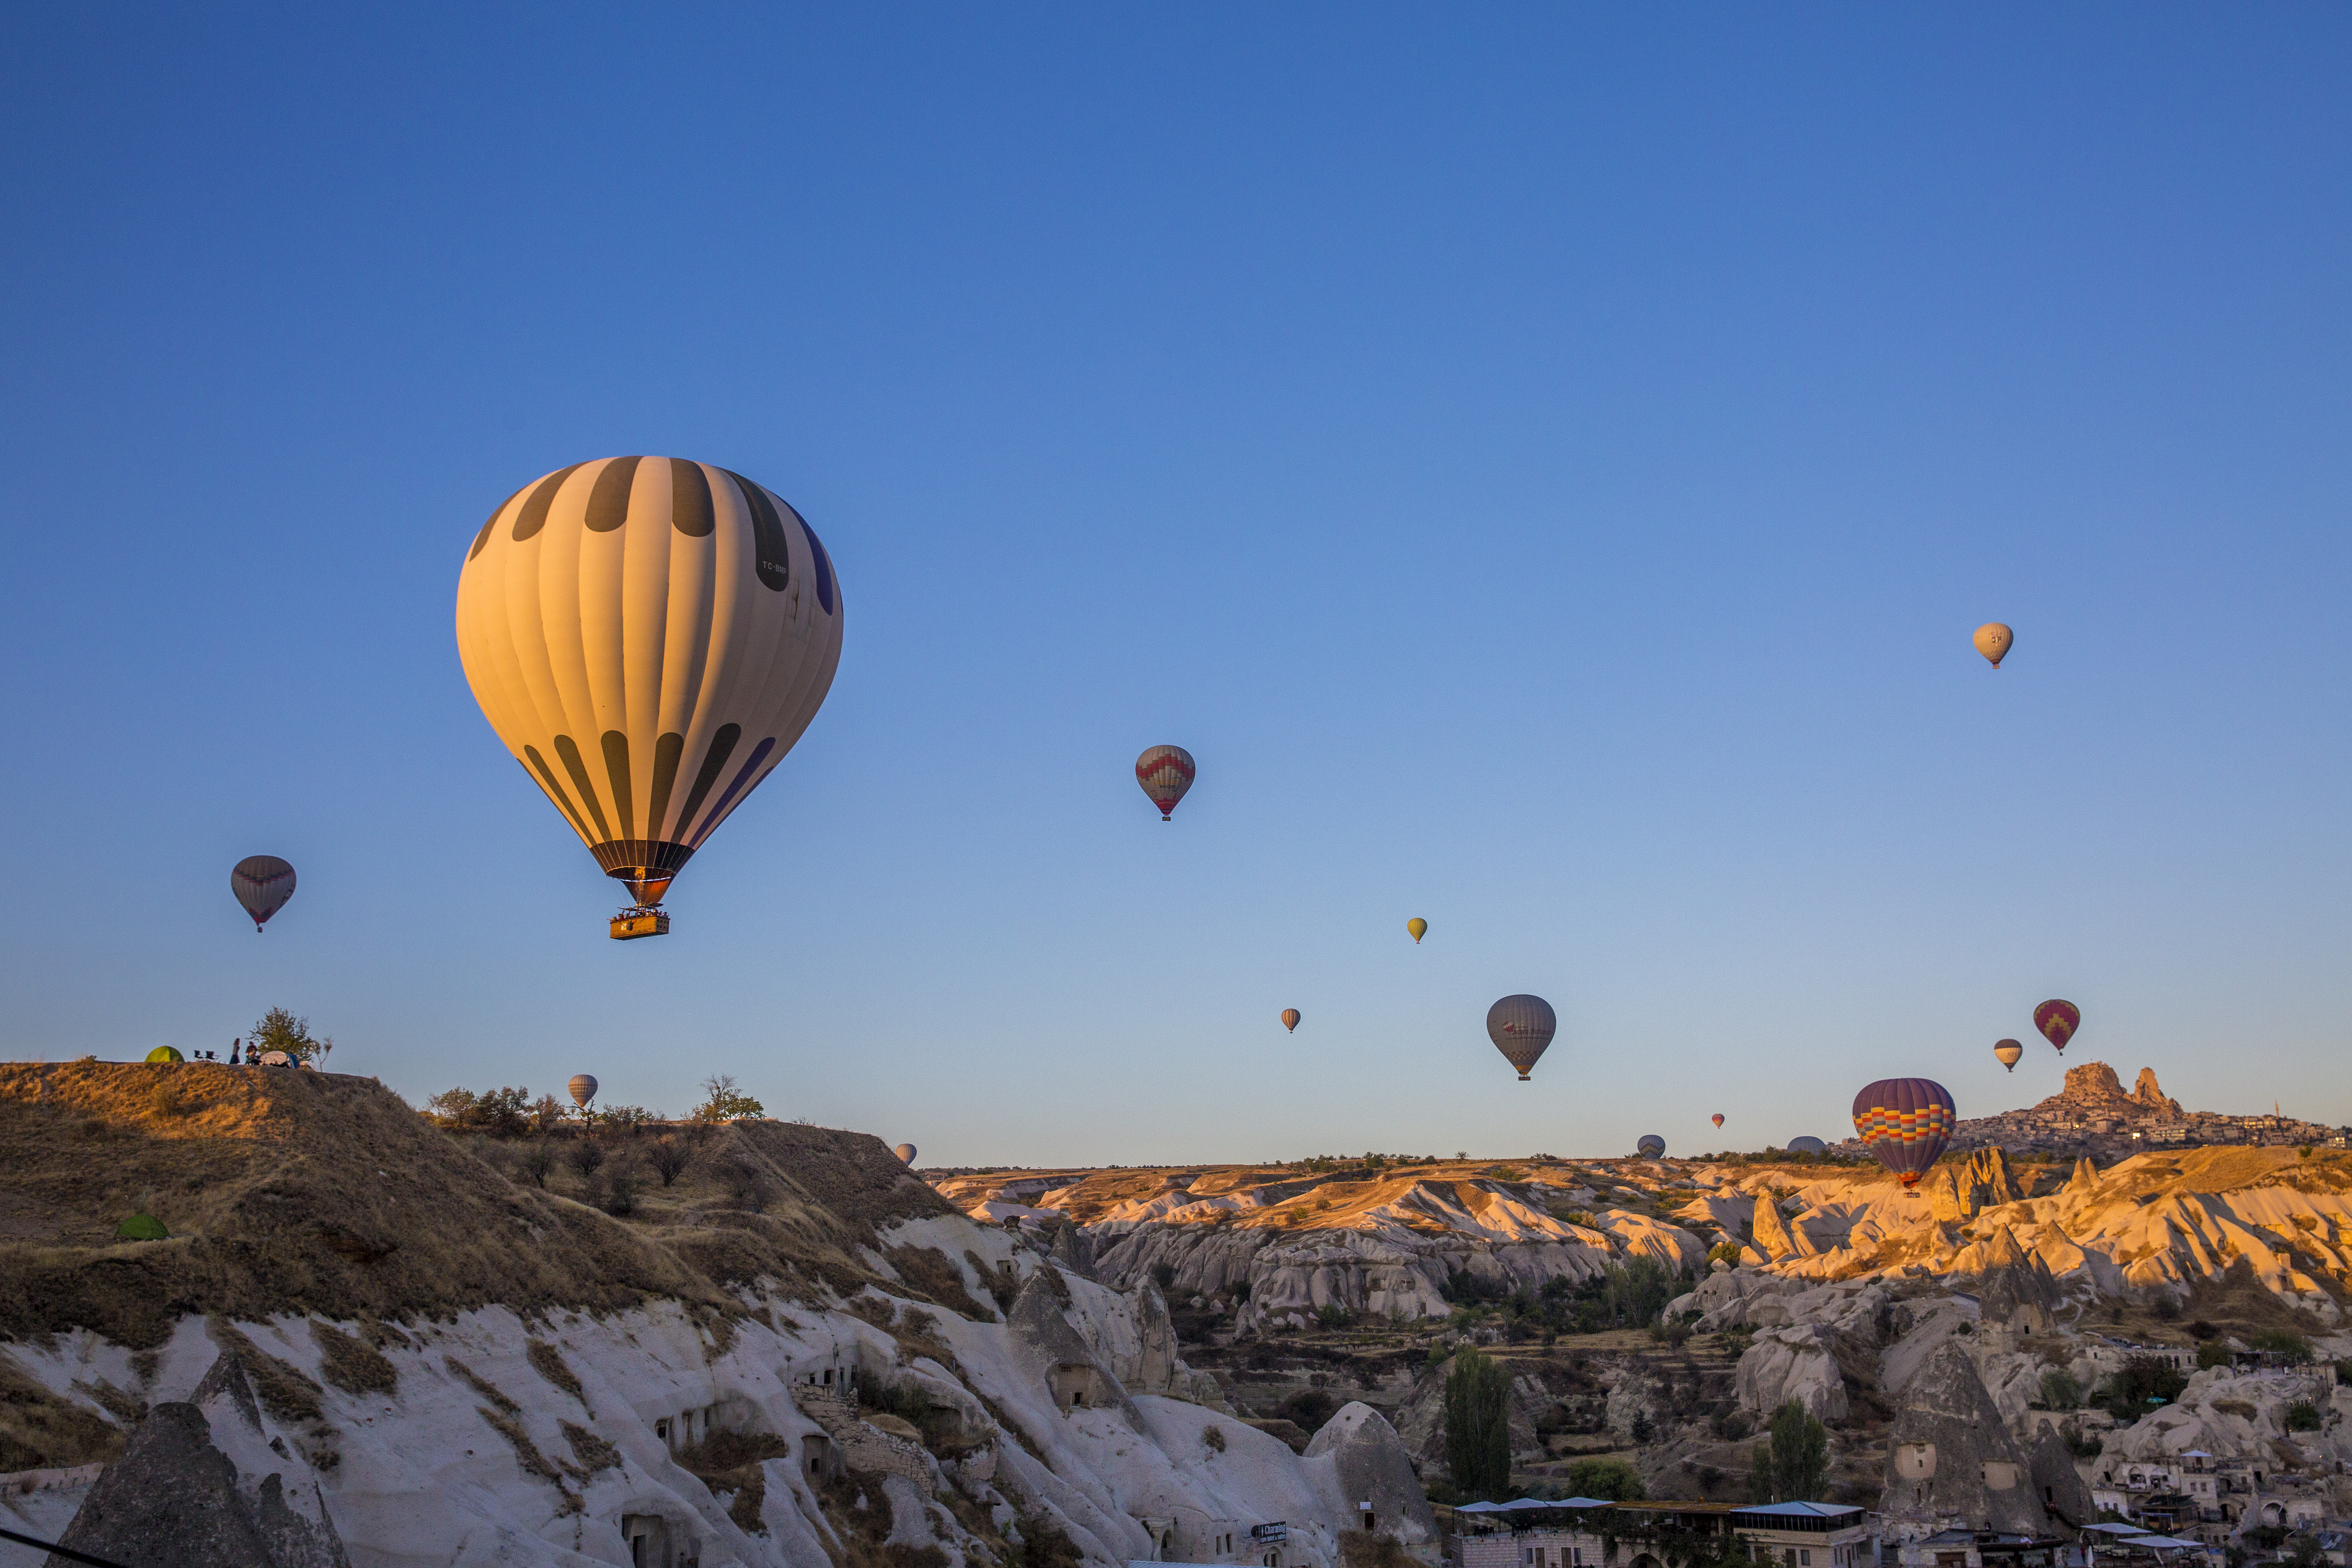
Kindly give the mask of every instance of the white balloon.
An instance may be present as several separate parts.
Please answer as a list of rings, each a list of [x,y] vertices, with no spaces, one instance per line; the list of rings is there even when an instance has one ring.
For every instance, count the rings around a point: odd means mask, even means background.
[[[642,904],[658,903],[674,874],[798,741],[826,696],[839,661],[844,612],[829,557],[803,519],[771,492],[730,471],[683,459],[653,457],[604,458],[556,471],[514,493],[481,527],[460,574],[455,625],[466,678],[493,730],[613,876],[627,881]]]

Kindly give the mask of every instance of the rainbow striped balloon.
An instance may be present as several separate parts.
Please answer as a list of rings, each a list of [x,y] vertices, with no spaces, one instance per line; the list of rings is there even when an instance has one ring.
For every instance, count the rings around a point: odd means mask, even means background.
[[[1943,1151],[1958,1121],[1952,1095],[1939,1084],[1925,1079],[1908,1078],[1876,1081],[1864,1088],[1853,1101],[1853,1121],[1859,1136],[1906,1188],[1914,1186]]]

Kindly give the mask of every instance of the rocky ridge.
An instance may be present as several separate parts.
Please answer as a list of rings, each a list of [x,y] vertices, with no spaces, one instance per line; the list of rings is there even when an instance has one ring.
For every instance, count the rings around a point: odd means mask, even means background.
[[[1113,1289],[1058,1249],[951,1210],[870,1136],[753,1122],[703,1134],[687,1174],[618,1218],[511,1171],[506,1150],[438,1132],[372,1081],[268,1069],[83,1063],[0,1068],[0,1214],[12,1229],[0,1247],[0,1516],[17,1529],[122,1561],[320,1568],[396,1560],[463,1564],[930,1564],[978,1568],[1062,1550],[1091,1563],[1204,1555],[1263,1521],[1288,1521],[1285,1563],[1333,1568],[1364,1488],[1388,1500],[1381,1528],[1411,1555],[1433,1556],[1434,1525],[1393,1428],[1369,1407],[1340,1409],[1305,1454],[1235,1415],[1214,1381],[1189,1368],[1155,1282]],[[118,1242],[109,1222],[135,1206],[167,1222],[169,1240]],[[187,1525],[177,1558],[152,1549],[158,1509]]]

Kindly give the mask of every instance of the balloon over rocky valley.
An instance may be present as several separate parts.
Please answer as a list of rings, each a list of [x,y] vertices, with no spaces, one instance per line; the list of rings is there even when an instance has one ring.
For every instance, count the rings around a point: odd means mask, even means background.
[[[1531,1072],[1556,1034],[1557,1017],[1550,1005],[1541,997],[1528,994],[1517,994],[1501,998],[1490,1007],[1486,1023],[1491,1041],[1516,1070],[1520,1081],[1529,1081]]]
[[[293,866],[276,856],[257,855],[241,859],[231,870],[232,893],[255,923],[257,931],[261,931],[266,922],[283,908],[295,891],[297,879]]]
[[[1655,1134],[1643,1135],[1637,1142],[1636,1152],[1640,1157],[1652,1160],[1663,1158],[1666,1150],[1665,1140]]]
[[[663,934],[669,923],[659,907],[674,878],[795,745],[826,697],[841,657],[843,603],[830,558],[807,522],[774,493],[730,470],[676,458],[619,456],[559,468],[516,491],[478,529],[461,569],[456,608],[456,639],[467,682],[494,732],[607,873],[628,887],[634,905],[610,923],[614,939]]]
[[[1993,1053],[2008,1071],[2013,1071],[2016,1064],[2021,1058],[2023,1051],[2020,1042],[2012,1038],[2004,1038],[1998,1041],[1993,1048]]]
[[[902,1163],[911,1166],[916,1159],[919,1152],[916,1145],[903,1142],[894,1147],[893,1152]]]
[[[1865,1087],[1854,1099],[1851,1114],[1858,1135],[1877,1157],[1907,1187],[1914,1186],[1944,1149],[1958,1122],[1952,1097],[1940,1084],[1918,1077],[1879,1080]]]
[[[1801,1135],[1790,1140],[1785,1149],[1790,1153],[1820,1154],[1826,1152],[1827,1145],[1820,1138],[1808,1135]]]

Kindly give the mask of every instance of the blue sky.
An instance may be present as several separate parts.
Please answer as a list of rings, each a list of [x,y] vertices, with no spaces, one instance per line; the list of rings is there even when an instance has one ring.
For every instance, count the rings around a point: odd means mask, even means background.
[[[2069,1057],[2156,1071],[2191,1107],[2352,1120],[2347,488],[2352,477],[2352,17],[2339,7],[1433,8],[1116,8],[15,11],[1,26],[1,565],[13,594],[7,795],[25,868],[0,968],[0,1053],[51,1058],[225,1045],[274,1003],[336,1037],[334,1063],[406,1093],[598,1075],[609,1099],[682,1110],[706,1073],[730,1071],[774,1113],[916,1141],[927,1163],[1143,1163],[1362,1151],[1610,1153],[1654,1130],[1679,1151],[1839,1134],[1853,1090],[1881,1075],[1936,1076],[1976,1115],[2053,1092],[2063,1064],[2031,1033],[2036,1002],[2071,996],[2086,1018]],[[466,689],[450,626],[463,548],[496,503],[551,468],[634,451],[724,463],[793,500],[837,562],[848,619],[840,679],[803,743],[677,882],[667,940],[609,942],[616,890],[494,740]],[[1525,989],[1554,1002],[1563,1032],[1526,1087],[1484,1039],[1486,1004]],[[264,937],[239,920],[226,868],[256,851],[293,860],[301,889]],[[1183,743],[1202,780],[1167,826],[1131,782],[1137,752]],[[1968,636],[1998,617],[2019,640],[1995,674]],[[2031,1042],[2013,1077],[1989,1054],[2001,1035]]]

